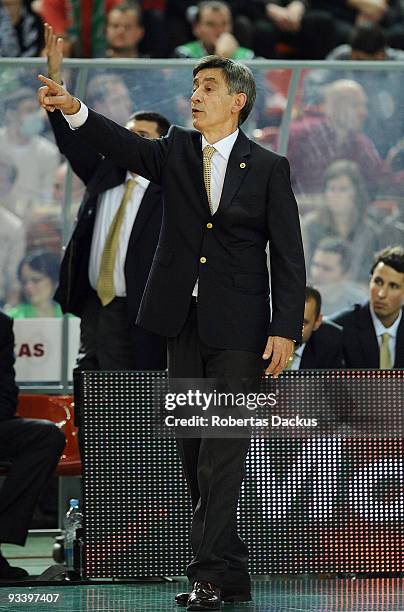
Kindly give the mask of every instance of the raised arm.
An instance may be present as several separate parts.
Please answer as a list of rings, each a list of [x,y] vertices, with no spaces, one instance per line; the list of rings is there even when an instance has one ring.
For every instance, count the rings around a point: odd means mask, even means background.
[[[72,130],[60,112],[48,113],[48,117],[55,137],[56,143],[61,153],[67,158],[75,174],[86,184],[90,181],[102,159],[102,155],[81,139],[77,131]],[[63,39],[55,35],[52,27],[48,24],[44,23],[45,54],[47,58],[48,76],[59,85],[62,85],[62,76],[61,72],[63,60]]]
[[[38,93],[39,104],[48,111],[53,112],[60,109],[72,126],[78,128],[78,132],[81,138],[100,153],[111,159],[118,165],[137,173],[155,183],[161,184],[162,173],[172,140],[172,130],[167,137],[157,140],[144,139],[94,111],[90,110],[62,86],[54,81],[40,74],[39,79],[43,84]],[[74,115],[80,118],[80,121],[75,123]]]

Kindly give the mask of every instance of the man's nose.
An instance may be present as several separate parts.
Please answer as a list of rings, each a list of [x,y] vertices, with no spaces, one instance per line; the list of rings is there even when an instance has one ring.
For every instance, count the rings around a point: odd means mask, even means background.
[[[196,102],[201,100],[201,93],[200,88],[198,88],[192,93],[191,97],[191,101]]]
[[[378,297],[381,297],[382,298],[386,296],[386,289],[384,287],[380,287],[378,291]]]

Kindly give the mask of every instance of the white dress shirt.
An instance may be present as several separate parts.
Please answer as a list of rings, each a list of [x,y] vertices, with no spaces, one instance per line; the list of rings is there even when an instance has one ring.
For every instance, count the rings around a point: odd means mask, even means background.
[[[110,227],[121,202],[129,179],[134,178],[134,175],[128,172],[124,183],[108,190],[100,195],[100,200],[98,204],[92,240],[89,264],[89,280],[92,287],[96,290],[102,256],[105,244]],[[120,230],[120,234],[114,268],[114,284],[116,297],[123,297],[127,296],[124,269],[128,245],[134,223],[144,194],[150,182],[142,177],[136,175],[136,183],[126,207],[122,224]]]
[[[142,199],[150,181],[138,175],[128,172],[124,183],[108,190],[100,196],[101,200],[98,205],[91,247],[89,266],[89,279],[91,287],[96,290],[102,256],[109,229],[121,202],[126,188],[126,182],[130,179],[136,177],[136,184],[126,208],[124,217],[120,231],[120,236],[114,270],[114,285],[116,297],[123,297],[127,296],[124,269],[128,245],[131,233]],[[82,126],[88,118],[88,107],[82,102],[78,112],[73,115],[64,115],[71,128],[75,129]]]
[[[211,206],[214,214],[217,212],[219,205],[223,188],[228,161],[232,150],[238,136],[239,130],[237,129],[236,131],[224,138],[212,144],[216,150],[211,159],[211,185],[210,183]],[[202,151],[209,143],[202,134],[202,143],[201,141]],[[196,297],[198,294],[198,279],[191,295]]]
[[[370,311],[374,327],[378,342],[379,348],[381,347],[383,334],[387,333],[390,335],[389,342],[389,349],[392,361],[392,365],[394,366],[396,350],[396,344],[398,329],[402,316],[402,310],[399,315],[393,324],[389,327],[385,327],[375,313],[371,305],[370,306]]]
[[[219,206],[221,196],[228,162],[232,150],[238,136],[239,130],[237,129],[236,131],[215,143],[212,144],[216,150],[212,157],[211,164],[211,204],[213,212],[216,213]],[[202,134],[202,150],[209,144]]]
[[[302,343],[299,347],[298,346],[294,352],[294,356],[292,364],[290,368],[290,370],[299,370],[304,349],[305,349],[306,343]]]

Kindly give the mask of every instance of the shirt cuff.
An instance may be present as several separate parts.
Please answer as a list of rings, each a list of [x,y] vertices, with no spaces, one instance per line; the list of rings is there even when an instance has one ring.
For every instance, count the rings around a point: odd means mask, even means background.
[[[62,113],[69,125],[72,129],[76,129],[82,126],[86,121],[88,117],[88,107],[80,100],[80,108],[78,112],[74,114],[70,115],[66,115]]]

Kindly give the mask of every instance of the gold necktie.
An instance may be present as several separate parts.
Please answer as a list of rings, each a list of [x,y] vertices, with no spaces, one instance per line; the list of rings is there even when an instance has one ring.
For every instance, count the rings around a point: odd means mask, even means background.
[[[109,229],[102,255],[99,274],[97,284],[97,294],[103,306],[107,305],[115,298],[114,273],[115,262],[118,249],[121,228],[125,213],[126,208],[136,184],[136,179],[130,179],[127,183],[123,197]]]
[[[392,369],[392,359],[390,351],[389,344],[390,334],[386,332],[382,336],[382,342],[380,348],[380,369]]]
[[[211,161],[214,154],[217,150],[211,145],[206,145],[203,150],[203,173],[205,186],[207,194],[210,211],[213,216],[214,213],[211,200]]]

